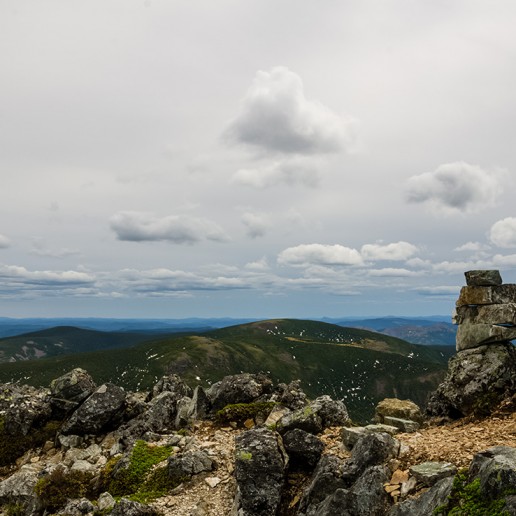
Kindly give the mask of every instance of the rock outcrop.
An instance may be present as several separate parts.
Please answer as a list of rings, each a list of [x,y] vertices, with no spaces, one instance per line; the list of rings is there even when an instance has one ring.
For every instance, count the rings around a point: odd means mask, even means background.
[[[462,288],[456,304],[456,314],[453,320],[459,325],[457,333],[457,354],[450,359],[447,376],[444,381],[429,398],[426,412],[431,416],[455,419],[472,414],[485,415],[502,400],[513,395],[516,391],[516,350],[510,341],[516,337],[516,285],[502,284],[499,271],[470,271],[466,273],[467,286]]]

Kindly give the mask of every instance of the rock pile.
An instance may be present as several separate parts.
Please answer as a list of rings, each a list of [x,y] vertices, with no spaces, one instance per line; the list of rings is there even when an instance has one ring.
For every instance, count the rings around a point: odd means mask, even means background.
[[[516,284],[503,284],[499,271],[487,270],[465,272],[467,286],[463,287],[457,300],[454,321],[458,326],[456,344],[457,354],[450,360],[446,379],[429,398],[427,412],[430,416],[454,419],[473,414],[478,415],[487,415],[493,407],[516,392],[516,351],[510,340],[516,339]]]

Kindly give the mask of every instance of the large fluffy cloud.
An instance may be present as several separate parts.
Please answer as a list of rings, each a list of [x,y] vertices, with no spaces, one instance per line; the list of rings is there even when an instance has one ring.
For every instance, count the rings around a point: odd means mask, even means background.
[[[139,242],[144,241],[167,241],[179,244],[192,244],[206,239],[219,242],[227,241],[228,237],[219,225],[207,219],[182,216],[168,216],[160,218],[150,214],[138,212],[120,212],[111,217],[111,228],[116,233],[119,240]]]
[[[489,237],[492,243],[501,248],[512,248],[516,247],[516,218],[512,217],[509,217],[498,221],[491,226]]]
[[[395,261],[401,261],[409,259],[418,252],[418,248],[414,245],[400,240],[399,242],[387,244],[367,244],[362,246],[361,253],[364,259],[374,261],[386,260]]]
[[[0,234],[0,249],[8,248],[10,245],[10,240],[6,237],[5,236]]]
[[[310,187],[316,187],[319,181],[319,173],[316,167],[312,163],[304,162],[298,159],[296,160],[290,160],[276,161],[271,164],[257,167],[244,168],[239,170],[233,175],[232,182],[234,183],[252,187],[262,189],[282,184],[286,184],[290,186],[298,184]]]
[[[358,250],[339,245],[307,244],[297,246],[288,248],[282,251],[278,257],[278,263],[282,265],[300,266],[317,265],[360,265],[364,262]]]
[[[493,205],[498,197],[502,190],[502,180],[504,173],[500,171],[488,171],[476,166],[463,162],[455,162],[441,165],[435,171],[413,176],[408,180],[407,189],[407,201],[415,203],[427,203],[436,211],[473,213]]]
[[[252,84],[241,103],[240,113],[230,124],[227,134],[231,140],[249,145],[262,150],[290,154],[322,154],[336,152],[350,147],[354,140],[354,123],[350,120],[344,120],[318,101],[306,99],[301,77],[284,67],[275,67],[270,72],[258,71]]]

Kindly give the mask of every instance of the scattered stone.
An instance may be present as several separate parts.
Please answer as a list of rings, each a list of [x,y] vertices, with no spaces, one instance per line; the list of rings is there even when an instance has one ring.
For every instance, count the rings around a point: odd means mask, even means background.
[[[204,471],[210,471],[215,468],[213,461],[206,452],[199,450],[192,450],[180,453],[169,457],[167,466],[169,478],[174,480],[181,481],[194,475],[196,475]]]
[[[107,492],[104,492],[99,496],[98,501],[98,509],[101,511],[106,511],[112,508],[115,504],[115,500],[111,494]]]
[[[313,411],[316,414],[321,418],[323,428],[334,426],[341,426],[349,424],[350,420],[346,406],[341,400],[333,400],[329,395],[324,395],[317,398],[308,405]]]
[[[457,467],[448,462],[425,462],[420,464],[412,466],[410,469],[410,473],[420,482],[429,487],[435,484],[437,481],[447,477],[454,476],[457,472]]]
[[[75,500],[71,500],[67,503],[63,509],[56,513],[56,516],[81,516],[91,514],[95,510],[95,506],[86,498],[82,498]]]
[[[157,511],[151,507],[140,503],[128,500],[129,499],[122,498],[114,507],[109,516],[159,516]]]
[[[349,450],[351,450],[358,440],[362,437],[369,434],[371,432],[364,427],[343,427],[341,431],[341,436],[344,446]]]
[[[218,477],[208,477],[204,479],[206,483],[209,487],[214,488],[221,482],[221,479]]]
[[[375,409],[375,421],[378,423],[385,423],[390,424],[384,419],[387,417],[391,417],[414,421],[421,424],[423,421],[423,416],[419,407],[419,406],[410,400],[402,400],[395,398],[386,398],[378,403]]]

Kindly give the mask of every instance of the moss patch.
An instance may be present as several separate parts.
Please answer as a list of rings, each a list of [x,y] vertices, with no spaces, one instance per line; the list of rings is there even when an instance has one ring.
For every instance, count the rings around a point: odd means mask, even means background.
[[[433,512],[434,516],[439,516],[443,515],[450,516],[509,516],[509,512],[504,510],[505,502],[503,498],[495,500],[489,500],[480,492],[480,479],[476,478],[472,482],[468,483],[468,472],[466,468],[458,472],[454,480],[452,490],[448,498],[447,503],[436,508]]]
[[[144,503],[155,498],[162,496],[171,488],[175,487],[169,478],[166,466],[154,468],[155,466],[169,457],[172,451],[170,446],[151,446],[143,440],[138,440],[134,447],[127,467],[116,469],[117,462],[108,463],[104,469],[104,478],[107,478],[107,490],[114,496],[123,496]]]
[[[48,475],[40,479],[37,483],[34,489],[39,498],[44,509],[50,512],[54,512],[64,507],[69,499],[85,497],[94,499],[95,495],[91,486],[92,475],[88,473],[77,471],[67,471],[61,466],[59,466]]]

